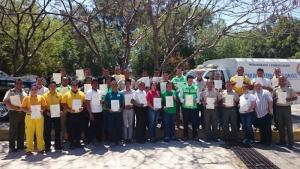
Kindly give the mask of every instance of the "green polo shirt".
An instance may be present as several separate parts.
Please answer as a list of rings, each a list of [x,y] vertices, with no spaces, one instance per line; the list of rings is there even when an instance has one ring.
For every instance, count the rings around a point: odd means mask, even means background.
[[[166,90],[167,91],[165,91],[161,94],[163,106],[164,105],[165,107],[166,103],[166,97],[169,96],[176,96],[174,97],[178,98],[177,93],[175,90],[172,90],[172,92],[170,92]],[[173,107],[166,108],[165,111],[166,113],[175,114],[176,114],[176,100],[174,100],[174,102]]]
[[[173,78],[172,78],[171,82],[174,84],[175,88],[177,91],[181,89],[178,89],[178,85],[176,84],[181,83],[182,83],[182,86],[186,85],[187,81],[185,76],[183,75],[180,77],[176,76]]]

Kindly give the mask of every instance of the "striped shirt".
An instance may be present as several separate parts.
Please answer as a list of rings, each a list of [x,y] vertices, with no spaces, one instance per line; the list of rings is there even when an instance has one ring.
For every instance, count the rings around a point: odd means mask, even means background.
[[[268,114],[269,110],[268,107],[268,103],[272,101],[272,96],[270,92],[266,90],[263,89],[259,92],[255,91],[254,96],[255,94],[256,100],[256,109],[255,107],[256,113],[258,118],[261,118]]]

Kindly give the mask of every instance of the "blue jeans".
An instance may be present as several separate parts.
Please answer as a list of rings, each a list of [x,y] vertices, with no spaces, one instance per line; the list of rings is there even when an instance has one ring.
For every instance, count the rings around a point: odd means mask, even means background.
[[[170,139],[174,138],[175,134],[175,120],[176,116],[175,112],[174,114],[164,112],[164,137]]]
[[[156,129],[157,123],[158,111],[156,111],[150,108],[148,108],[148,127],[150,138],[154,138],[156,135]]]
[[[254,112],[249,112],[251,113],[240,114],[241,120],[243,127],[243,129],[245,133],[245,138],[249,140],[254,140],[254,134],[252,126],[254,117]]]

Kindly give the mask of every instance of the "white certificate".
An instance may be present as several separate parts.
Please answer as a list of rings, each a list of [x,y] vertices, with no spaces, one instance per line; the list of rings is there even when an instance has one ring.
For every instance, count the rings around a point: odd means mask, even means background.
[[[37,119],[41,118],[41,105],[31,105],[31,119]]]
[[[91,88],[92,90],[92,88],[91,84],[84,84],[84,91],[85,95]]]
[[[255,83],[259,83],[259,84],[263,85],[263,79],[260,77],[259,77],[255,79]]]
[[[82,103],[80,99],[73,99],[72,102],[72,109],[76,111],[77,112],[79,112],[79,110],[82,106]]]
[[[214,83],[215,89],[222,89],[222,80],[214,80]]]
[[[161,98],[154,98],[153,101],[153,107],[156,109],[161,109],[162,107],[161,102]]]
[[[225,106],[228,107],[233,107],[234,105],[234,95],[226,95],[225,100]]]
[[[164,91],[166,91],[166,83],[168,82],[160,82],[160,90],[162,94]]]
[[[243,82],[244,78],[243,76],[237,76],[236,83],[236,87],[242,87],[243,86]]]
[[[274,88],[278,86],[278,78],[272,78],[271,81],[272,88]]]
[[[84,76],[85,78],[84,74],[84,70],[82,69],[77,69],[76,72],[77,80],[84,80]]]
[[[142,81],[144,82],[146,87],[150,87],[150,78],[148,77],[143,77]]]
[[[50,112],[51,118],[60,117],[60,105],[58,104],[54,105],[50,105]]]
[[[61,73],[53,73],[53,81],[54,81],[58,84],[62,83],[61,82]]]
[[[240,102],[240,111],[241,111],[243,112],[248,111],[249,107],[248,101],[245,99],[241,99]]]
[[[132,105],[131,101],[133,98],[133,94],[124,94],[125,103],[126,107],[128,105]]]
[[[193,96],[194,95],[185,95],[185,106],[193,106],[194,105]]]
[[[14,96],[10,96],[10,101],[12,105],[16,106],[21,107],[21,103],[20,96],[18,95],[12,95]]]
[[[277,102],[281,104],[286,104],[287,92],[277,92],[278,96],[278,101]]]
[[[174,101],[173,96],[166,96],[166,106],[167,108],[174,107]]]
[[[102,112],[102,106],[100,102],[102,96],[100,92],[93,92],[91,100],[91,105],[90,103],[91,109],[91,111],[95,113],[96,112]]]
[[[108,91],[108,89],[107,84],[100,84],[99,86],[100,92],[101,90],[102,95],[106,95]]]
[[[207,106],[206,104],[206,109],[215,109],[215,98],[213,98],[207,97],[206,100]]]
[[[114,112],[116,112],[120,110],[120,104],[119,100],[111,100],[111,110]]]
[[[152,82],[158,83],[161,79],[161,77],[152,77]]]

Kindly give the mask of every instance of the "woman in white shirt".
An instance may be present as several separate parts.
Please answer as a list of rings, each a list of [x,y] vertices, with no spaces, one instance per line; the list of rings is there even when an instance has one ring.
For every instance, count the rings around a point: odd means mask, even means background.
[[[254,111],[255,105],[255,100],[256,100],[255,96],[248,91],[248,86],[249,85],[245,84],[243,86],[243,93],[240,97],[240,103],[239,108],[240,116],[243,127],[243,129],[245,133],[245,137],[243,141],[244,144],[250,144],[254,143],[254,134],[252,126],[254,117],[255,115]]]

